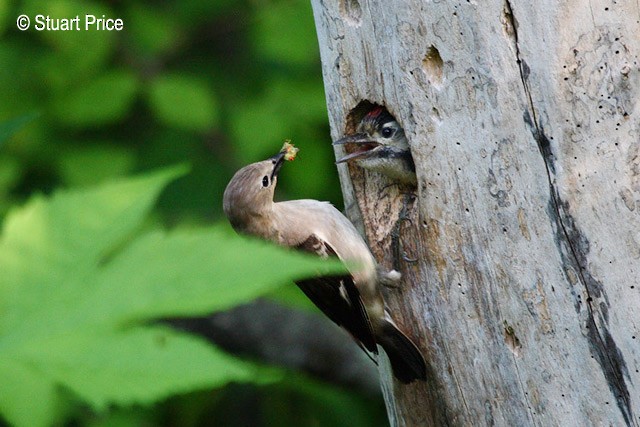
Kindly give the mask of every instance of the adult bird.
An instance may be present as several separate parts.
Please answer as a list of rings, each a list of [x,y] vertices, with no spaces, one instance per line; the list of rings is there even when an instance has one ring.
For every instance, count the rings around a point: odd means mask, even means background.
[[[375,260],[366,244],[356,229],[342,213],[329,203],[310,199],[273,202],[279,171],[286,159],[293,157],[290,147],[286,144],[283,150],[271,158],[245,166],[235,174],[225,189],[223,200],[224,211],[234,229],[240,233],[256,236],[284,246],[310,252],[322,257],[336,256],[346,264],[350,274],[317,277],[296,281],[297,285],[330,319],[347,330],[361,347],[370,353],[378,354],[377,344],[381,346],[389,358],[394,375],[399,381],[406,383],[426,379],[426,364],[418,348],[395,324],[387,311],[379,288],[381,279]]]

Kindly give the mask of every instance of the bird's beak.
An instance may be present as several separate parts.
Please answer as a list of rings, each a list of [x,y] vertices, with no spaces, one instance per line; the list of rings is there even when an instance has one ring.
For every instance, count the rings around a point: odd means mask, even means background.
[[[348,144],[355,147],[355,151],[342,157],[335,162],[337,164],[345,162],[354,159],[366,157],[372,154],[372,150],[380,146],[380,144],[372,140],[370,136],[364,133],[355,133],[357,134],[348,135],[332,143],[335,146]]]
[[[348,135],[334,142],[333,141],[333,145],[356,144],[361,144],[368,143],[372,142],[370,136],[364,133],[355,133],[357,134]]]
[[[272,158],[270,159],[275,161],[273,170],[271,176],[272,181],[274,179],[272,178],[277,177],[277,176],[281,168],[285,161],[286,150],[285,152],[284,150],[271,157]]]

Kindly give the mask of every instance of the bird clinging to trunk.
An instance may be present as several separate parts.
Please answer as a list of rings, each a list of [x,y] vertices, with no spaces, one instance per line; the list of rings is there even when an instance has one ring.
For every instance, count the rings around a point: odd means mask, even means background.
[[[355,134],[348,135],[333,143],[335,145],[346,145],[354,150],[354,151],[337,160],[335,163],[354,162],[360,167],[383,174],[398,183],[415,186],[417,181],[414,161],[411,154],[408,140],[403,129],[392,115],[384,107],[377,106],[367,113],[361,120],[357,126]]]
[[[376,263],[367,245],[350,221],[330,203],[307,199],[277,202],[273,200],[279,170],[286,160],[292,160],[297,150],[286,144],[282,151],[269,159],[248,165],[238,171],[230,181],[224,193],[224,211],[234,229],[240,233],[252,235],[275,242],[280,245],[314,253],[322,257],[336,256],[346,264],[351,274],[317,277],[296,281],[297,285],[329,318],[349,332],[361,348],[373,354],[378,354],[377,344],[383,348],[390,360],[394,376],[403,383],[426,379],[426,364],[418,348],[395,324],[387,312],[379,287],[380,280]]]

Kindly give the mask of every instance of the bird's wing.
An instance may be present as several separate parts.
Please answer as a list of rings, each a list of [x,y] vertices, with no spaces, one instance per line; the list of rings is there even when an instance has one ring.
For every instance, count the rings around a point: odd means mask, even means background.
[[[337,324],[345,328],[356,340],[360,346],[372,353],[377,354],[377,347],[369,317],[365,308],[358,290],[351,275],[333,275],[295,281],[296,283],[312,302],[326,315]],[[327,242],[313,234],[295,248],[324,257],[331,256],[337,256],[336,252]]]

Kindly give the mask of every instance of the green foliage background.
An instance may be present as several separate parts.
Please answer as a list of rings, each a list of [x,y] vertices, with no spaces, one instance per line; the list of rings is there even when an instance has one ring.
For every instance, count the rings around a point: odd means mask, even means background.
[[[0,262],[5,273],[16,267],[0,287],[0,349],[37,360],[38,352],[25,343],[41,343],[53,326],[41,319],[58,318],[56,304],[41,304],[43,295],[37,286],[24,302],[11,292],[32,280],[30,274],[41,271],[49,284],[71,275],[69,267],[40,257],[25,258],[24,248],[47,255],[69,255],[75,268],[88,278],[86,282],[61,280],[69,301],[86,285],[132,280],[141,262],[162,256],[182,260],[196,248],[204,252],[224,247],[241,254],[247,251],[228,230],[211,224],[222,222],[221,200],[225,185],[238,167],[274,154],[287,138],[301,149],[298,159],[282,171],[278,193],[281,198],[313,197],[342,206],[338,180],[333,162],[317,44],[310,4],[302,0],[21,0],[0,0],[0,217],[4,218]],[[212,303],[182,295],[169,300],[149,298],[149,311],[109,299],[111,306],[122,307],[129,329],[120,330],[118,313],[101,313],[116,323],[106,323],[100,346],[94,343],[95,336],[80,333],[73,340],[76,369],[51,368],[51,358],[69,364],[69,345],[52,346],[41,360],[51,378],[43,379],[9,357],[1,363],[0,376],[13,378],[0,384],[0,406],[18,408],[14,414],[3,411],[0,422],[26,422],[29,408],[21,399],[31,393],[55,394],[41,414],[42,425],[136,426],[141,425],[203,426],[386,425],[381,403],[292,373],[286,375],[225,355],[214,348],[204,349],[201,342],[164,330],[148,330],[139,321],[166,314],[199,314],[217,307]],[[125,354],[131,341],[144,342],[147,332],[188,351],[173,361],[207,372],[212,367],[194,355],[211,353],[237,368],[238,375],[227,380],[203,379],[199,387],[172,378],[157,383],[155,393],[134,391],[126,400],[112,397],[117,391],[87,383],[80,361],[93,351],[105,355],[116,348]],[[92,225],[97,210],[85,205],[96,203],[105,219],[128,193],[148,204],[135,206],[139,214],[126,233],[108,235],[109,244],[70,224]],[[64,17],[89,14],[124,19],[124,31],[35,31],[33,27],[36,14]],[[235,302],[266,292],[277,292],[291,304],[290,277],[279,277],[280,282],[260,285]],[[45,229],[51,236],[48,249],[39,246],[33,212],[57,218]],[[73,329],[73,313],[84,320],[90,314],[80,306],[58,321],[59,332]],[[133,179],[129,177],[179,163],[189,165],[189,173],[166,172]],[[202,283],[214,270],[201,269],[181,279],[186,283]],[[31,17],[32,28],[23,32],[16,30],[16,18],[23,13]],[[82,271],[75,255],[95,253]],[[116,272],[100,264],[113,251]],[[96,291],[94,298],[116,298]],[[163,227],[182,230],[165,235]],[[141,288],[153,278],[141,277]],[[113,389],[124,387],[113,379]],[[117,222],[104,229],[112,233]],[[31,330],[21,322],[34,322]],[[103,375],[113,378],[106,366]],[[100,347],[112,339],[113,346]]]
[[[284,139],[291,139],[301,150],[296,167],[285,168],[280,190],[287,197],[311,196],[340,204],[339,187],[330,143],[316,36],[309,2],[301,0],[221,0],[145,1],[27,0],[16,2],[0,0],[0,121],[39,111],[40,117],[12,140],[0,156],[2,209],[36,191],[48,192],[57,187],[83,185],[187,160],[193,171],[170,188],[160,201],[164,214],[180,219],[209,220],[221,217],[221,194],[230,175],[242,165],[275,153]],[[88,14],[123,18],[123,32],[92,31],[66,32],[33,30],[35,14],[69,17]],[[22,33],[16,29],[16,17],[23,13],[32,17],[32,28]]]

